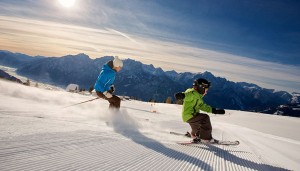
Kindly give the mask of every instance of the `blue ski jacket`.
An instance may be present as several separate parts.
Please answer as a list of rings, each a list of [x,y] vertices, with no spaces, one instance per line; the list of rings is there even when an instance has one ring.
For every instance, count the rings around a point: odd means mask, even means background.
[[[94,89],[99,92],[104,92],[110,90],[110,87],[113,83],[115,79],[116,75],[116,71],[111,68],[108,64],[105,64],[102,68],[102,69],[100,73],[94,86]]]

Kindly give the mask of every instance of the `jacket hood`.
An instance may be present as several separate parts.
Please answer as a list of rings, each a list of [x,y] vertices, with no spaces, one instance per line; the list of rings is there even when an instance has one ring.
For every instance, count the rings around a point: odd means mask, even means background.
[[[116,72],[113,68],[112,70],[113,66],[112,68],[112,61],[110,61],[106,64],[102,66],[104,67],[101,69],[106,70]]]

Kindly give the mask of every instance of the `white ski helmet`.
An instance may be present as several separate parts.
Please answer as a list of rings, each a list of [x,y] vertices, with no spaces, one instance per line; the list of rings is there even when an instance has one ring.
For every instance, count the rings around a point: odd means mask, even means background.
[[[115,56],[114,60],[113,61],[113,66],[116,67],[123,67],[123,63],[122,60],[119,59],[118,56]]]

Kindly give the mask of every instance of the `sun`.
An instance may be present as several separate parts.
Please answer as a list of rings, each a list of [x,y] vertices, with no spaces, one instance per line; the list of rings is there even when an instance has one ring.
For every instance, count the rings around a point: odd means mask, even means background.
[[[77,0],[58,0],[59,2],[63,7],[70,8],[73,6],[74,6],[74,5],[76,1]]]

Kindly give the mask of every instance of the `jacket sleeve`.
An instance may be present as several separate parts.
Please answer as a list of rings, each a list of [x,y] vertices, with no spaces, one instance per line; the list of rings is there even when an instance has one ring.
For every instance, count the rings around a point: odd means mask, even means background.
[[[104,86],[104,91],[106,91],[110,90],[110,87],[113,83],[115,78],[114,77],[113,75],[112,77],[108,78],[106,82],[105,81],[103,88]]]
[[[202,101],[203,102],[199,104],[200,110],[210,113],[212,113],[212,107],[208,105]]]

